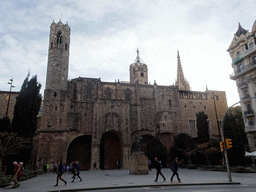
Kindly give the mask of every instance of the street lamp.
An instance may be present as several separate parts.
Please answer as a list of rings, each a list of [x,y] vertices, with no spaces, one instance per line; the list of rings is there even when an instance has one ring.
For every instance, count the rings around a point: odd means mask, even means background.
[[[16,87],[12,85],[13,81],[13,78],[12,78],[9,80],[11,81],[6,84],[10,84],[10,91],[8,99],[7,107],[6,112],[6,118],[8,114],[9,105],[10,101],[11,93],[12,88]]]

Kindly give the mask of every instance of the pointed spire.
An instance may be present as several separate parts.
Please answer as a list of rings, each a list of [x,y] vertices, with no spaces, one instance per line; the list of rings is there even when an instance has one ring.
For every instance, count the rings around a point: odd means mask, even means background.
[[[188,82],[185,78],[183,72],[181,63],[179,54],[179,50],[177,53],[177,61],[178,59],[177,68],[177,78],[175,84],[177,87],[178,85],[179,90],[190,90],[190,87]]]
[[[135,60],[135,63],[140,63],[141,61],[140,62],[139,51],[137,47],[137,56]]]
[[[208,87],[206,83],[206,91],[208,91]]]
[[[236,36],[240,37],[239,36],[243,34],[244,36],[247,32],[248,31],[241,27],[240,21],[238,24],[238,29],[236,33],[235,32]]]

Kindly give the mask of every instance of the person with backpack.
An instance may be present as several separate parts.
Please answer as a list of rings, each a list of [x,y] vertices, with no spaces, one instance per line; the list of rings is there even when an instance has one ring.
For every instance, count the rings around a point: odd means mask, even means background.
[[[166,179],[163,174],[162,175],[161,168],[162,168],[160,162],[159,162],[157,157],[155,157],[155,161],[156,173],[156,180],[155,178],[154,182],[157,182],[159,174],[163,177],[164,180],[162,181],[165,182],[166,180]]]
[[[62,165],[62,161],[58,161],[57,177],[57,180],[56,185],[53,186],[58,186],[59,179],[63,181],[65,184],[66,186],[67,182],[66,180],[65,182],[65,180],[61,178],[62,174],[65,172],[65,168],[63,164]]]
[[[80,179],[80,183],[82,180],[80,176],[79,177],[80,171],[80,166],[78,161],[76,161],[74,165],[74,173],[73,171],[74,174],[72,178],[73,178],[73,181],[70,182],[74,182],[74,181],[76,177],[76,176]]]
[[[178,157],[176,157],[172,164],[170,168],[173,172],[173,174],[170,180],[171,184],[173,180],[173,178],[176,174],[177,176],[177,178],[180,183],[181,183],[181,179],[179,178],[178,171]]]
[[[18,173],[17,180],[19,183],[20,181],[20,177],[22,176],[24,169],[23,162],[19,162],[20,169]]]

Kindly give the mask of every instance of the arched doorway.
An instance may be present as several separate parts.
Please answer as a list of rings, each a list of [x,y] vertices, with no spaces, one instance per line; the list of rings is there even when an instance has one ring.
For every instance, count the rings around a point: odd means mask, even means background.
[[[116,164],[117,160],[120,160],[121,162],[121,167],[122,165],[122,147],[121,136],[118,132],[112,131],[110,131],[103,134],[100,145],[100,168],[103,169],[116,169]]]
[[[70,144],[68,148],[67,158],[67,162],[68,166],[71,162],[75,161],[79,161],[81,171],[82,170],[88,170],[90,169],[91,153],[91,136],[86,135],[84,136],[80,136],[74,139]]]

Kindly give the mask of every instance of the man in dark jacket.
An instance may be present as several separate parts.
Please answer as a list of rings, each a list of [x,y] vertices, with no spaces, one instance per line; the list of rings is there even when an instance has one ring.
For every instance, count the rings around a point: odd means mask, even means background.
[[[171,168],[173,172],[173,174],[170,181],[172,184],[173,178],[176,174],[177,176],[177,178],[179,182],[181,182],[181,178],[180,180],[177,170],[178,172],[178,157],[176,157],[176,158],[173,162],[171,166]]]
[[[155,161],[156,171],[156,179],[153,181],[157,182],[159,173],[163,178],[165,180],[163,180],[165,183],[166,179],[162,173],[161,172],[161,168],[162,168],[159,162],[157,157],[155,157]]]
[[[62,161],[58,161],[57,177],[56,185],[53,186],[58,186],[59,179],[60,180],[62,180],[65,184],[66,186],[67,183],[68,182],[61,178],[61,177],[64,172],[62,164]]]

